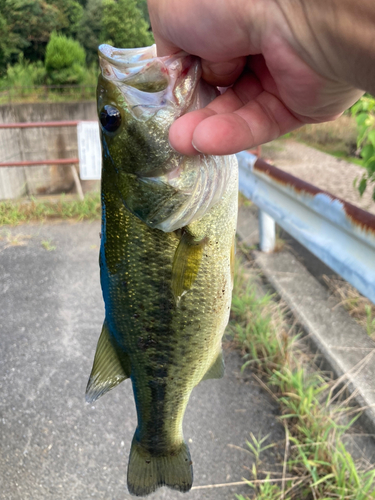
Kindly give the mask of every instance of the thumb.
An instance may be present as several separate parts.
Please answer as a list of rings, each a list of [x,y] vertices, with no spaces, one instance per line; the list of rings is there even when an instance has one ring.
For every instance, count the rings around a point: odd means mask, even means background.
[[[241,56],[228,61],[215,62],[204,60],[202,60],[202,78],[208,83],[215,86],[224,87],[232,85],[240,76],[246,64],[246,56]]]

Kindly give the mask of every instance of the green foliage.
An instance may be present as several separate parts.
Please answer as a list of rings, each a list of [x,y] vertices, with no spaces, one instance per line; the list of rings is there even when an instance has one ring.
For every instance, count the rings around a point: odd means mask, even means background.
[[[102,28],[101,41],[117,47],[125,48],[129,48],[147,46],[153,44],[153,38],[151,34],[148,30],[148,23],[143,19],[142,13],[139,9],[135,0],[103,0],[103,9]]]
[[[150,45],[154,42],[150,30],[147,6],[147,0],[0,0],[0,88],[7,89],[7,97],[11,94],[17,99],[14,87],[25,85],[51,84],[55,85],[76,84],[94,85],[97,74],[97,48],[102,43],[109,43],[118,47],[133,47]],[[86,53],[86,61],[82,63],[82,46]],[[73,41],[81,43],[81,47],[72,45]],[[41,65],[45,61],[46,75]],[[56,39],[63,34],[66,38]],[[25,96],[23,91],[21,99]]]
[[[49,83],[58,85],[71,84],[79,84],[84,80],[85,74],[85,51],[79,42],[65,36],[52,33],[50,40],[47,46],[46,53],[45,66],[47,73]]]
[[[79,28],[80,22],[83,16],[83,9],[80,3],[75,0],[46,0],[48,4],[55,7],[58,11],[58,16],[57,18],[58,24],[55,29],[60,33],[70,37],[75,37]]]
[[[150,27],[150,20],[148,11],[147,0],[136,0],[137,5],[138,9],[142,12],[143,17]]]
[[[15,62],[22,51],[28,60],[37,60],[42,58],[44,53],[44,49],[48,41],[51,32],[59,27],[59,12],[57,8],[43,0],[0,0],[0,11],[6,22],[7,28],[3,34],[4,39],[0,40],[0,46],[5,42],[9,48],[5,62]]]
[[[356,178],[356,186],[361,196],[370,184],[375,184],[375,98],[367,94],[360,99],[351,109],[352,114],[356,119],[358,131],[357,142],[357,146],[360,151],[361,156],[363,160],[363,165],[366,171],[362,176],[359,182]],[[375,187],[374,185],[372,197],[375,202]]]
[[[81,20],[77,34],[77,39],[86,50],[87,60],[87,64],[97,63],[98,55],[97,57],[98,47],[100,43],[102,28],[103,6],[102,0],[88,0],[83,16]]]
[[[6,74],[4,78],[0,80],[0,89],[12,87],[32,87],[35,85],[40,85],[44,83],[46,75],[46,71],[42,62],[39,61],[32,63],[24,59],[22,52],[19,56],[18,62],[12,66],[8,65]]]

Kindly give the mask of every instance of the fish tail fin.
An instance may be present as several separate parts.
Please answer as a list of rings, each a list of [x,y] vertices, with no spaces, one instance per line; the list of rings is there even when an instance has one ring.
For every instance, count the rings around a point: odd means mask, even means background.
[[[182,442],[179,448],[175,451],[164,454],[161,456],[153,456],[139,444],[134,436],[131,448],[129,460],[127,479],[130,494],[137,496],[145,496],[153,492],[162,485],[182,492],[186,492],[190,490],[193,482],[193,469],[189,449],[185,442]]]

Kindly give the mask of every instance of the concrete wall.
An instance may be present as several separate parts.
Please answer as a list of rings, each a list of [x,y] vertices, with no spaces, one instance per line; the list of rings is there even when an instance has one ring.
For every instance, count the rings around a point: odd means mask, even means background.
[[[62,127],[60,128],[13,129],[0,129],[0,162],[47,159],[69,158],[78,157],[76,127]],[[26,195],[50,194],[71,191],[74,187],[73,177],[69,166],[53,165],[49,166],[0,168],[0,199],[15,198]],[[79,102],[77,103],[43,103],[6,105],[0,106],[0,123],[31,122],[58,121],[67,120],[97,120],[96,102]],[[87,185],[92,181],[86,181]]]

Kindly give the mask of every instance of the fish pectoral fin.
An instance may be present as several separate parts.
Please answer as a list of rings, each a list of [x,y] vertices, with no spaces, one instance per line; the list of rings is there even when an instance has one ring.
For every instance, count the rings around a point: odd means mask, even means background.
[[[166,450],[165,454],[154,455],[149,451],[143,448],[137,441],[136,437],[133,437],[129,459],[127,478],[128,488],[131,495],[140,496],[147,496],[163,485],[181,492],[186,492],[190,490],[193,482],[193,474],[192,463],[188,447],[184,441],[174,450]]]
[[[224,375],[225,370],[225,366],[222,349],[220,351],[215,361],[212,366],[208,369],[206,373],[203,377],[202,380],[213,379],[219,379],[223,377]]]
[[[110,334],[106,322],[104,322],[101,334],[98,342],[92,369],[86,390],[86,401],[90,403],[94,401],[107,392],[115,387],[124,380],[130,377],[130,373],[131,369],[129,357],[125,354],[114,348],[110,338]]]
[[[187,292],[192,286],[197,276],[200,266],[202,258],[204,246],[207,244],[207,238],[204,238],[197,241],[189,232],[185,231],[184,230],[174,256],[172,268],[172,292],[177,303],[178,303],[183,294]]]

